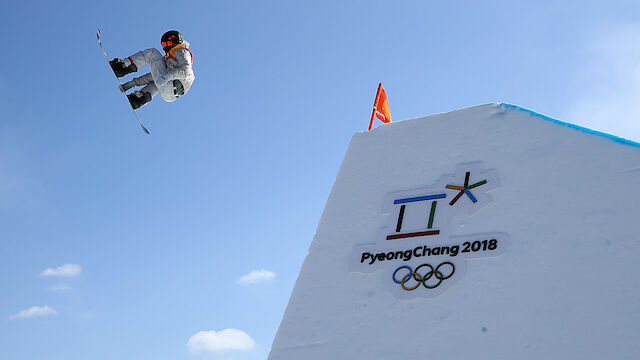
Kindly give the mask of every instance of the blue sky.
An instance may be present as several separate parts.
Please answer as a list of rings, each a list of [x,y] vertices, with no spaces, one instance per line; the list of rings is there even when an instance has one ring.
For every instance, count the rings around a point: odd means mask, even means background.
[[[366,130],[377,83],[383,81],[395,121],[497,101],[517,104],[549,116],[635,140],[640,140],[640,19],[640,2],[603,1],[439,1],[328,1],[130,2],[113,7],[112,2],[73,1],[63,2],[40,1],[10,2],[0,14],[4,32],[2,108],[0,131],[0,357],[8,359],[265,359],[352,133]],[[178,28],[192,45],[196,80],[189,94],[171,105],[158,98],[138,112],[152,136],[142,134],[100,52],[94,34],[100,26],[108,55],[124,57],[144,48],[157,47],[163,31]],[[248,348],[224,351],[189,351],[188,340],[200,332],[219,331],[239,329],[254,342]],[[238,279],[258,269],[272,277],[253,283],[243,283]]]

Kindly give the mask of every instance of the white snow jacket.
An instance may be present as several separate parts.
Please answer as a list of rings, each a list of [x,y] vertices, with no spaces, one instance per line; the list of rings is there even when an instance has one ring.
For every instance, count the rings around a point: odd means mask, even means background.
[[[195,75],[192,68],[193,60],[193,55],[188,48],[190,44],[184,40],[184,43],[176,46],[165,55],[165,59],[168,73],[170,73],[173,80],[179,80],[183,88],[180,92],[183,92],[179,96],[186,94],[195,80]]]
[[[159,94],[166,102],[172,102],[188,92],[195,79],[195,76],[192,68],[193,58],[192,54],[188,48],[189,44],[185,42],[171,49],[164,57],[157,49],[152,48],[141,51],[128,58],[139,68],[149,64],[153,82],[146,85],[142,90],[147,91],[153,96]],[[138,79],[134,79],[137,86],[139,82],[152,80],[145,75]]]

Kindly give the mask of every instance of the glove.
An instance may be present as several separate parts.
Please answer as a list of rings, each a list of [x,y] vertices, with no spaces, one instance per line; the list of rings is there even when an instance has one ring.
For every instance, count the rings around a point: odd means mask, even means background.
[[[174,79],[173,73],[169,72],[160,77],[156,80],[156,84],[161,85],[163,85]]]

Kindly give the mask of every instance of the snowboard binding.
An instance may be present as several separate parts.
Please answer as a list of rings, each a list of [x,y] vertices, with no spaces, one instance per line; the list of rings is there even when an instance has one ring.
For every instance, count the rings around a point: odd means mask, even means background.
[[[131,105],[134,110],[139,108],[152,100],[152,97],[150,93],[142,91],[135,91],[127,95],[127,97]]]
[[[130,73],[135,72],[137,71],[137,67],[133,62],[128,66],[124,66],[124,62],[123,60],[118,58],[114,58],[113,60],[109,61],[109,63],[114,73],[117,77],[122,77]]]

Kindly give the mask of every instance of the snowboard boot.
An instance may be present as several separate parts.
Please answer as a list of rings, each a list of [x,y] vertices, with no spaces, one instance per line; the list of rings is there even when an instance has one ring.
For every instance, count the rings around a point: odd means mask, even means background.
[[[152,100],[152,97],[150,93],[142,91],[135,91],[127,95],[127,97],[131,105],[134,110],[139,108]]]
[[[113,71],[117,77],[122,77],[130,73],[138,71],[136,65],[131,62],[130,66],[125,66],[124,62],[122,59],[114,58],[113,60],[109,61],[109,63]]]

